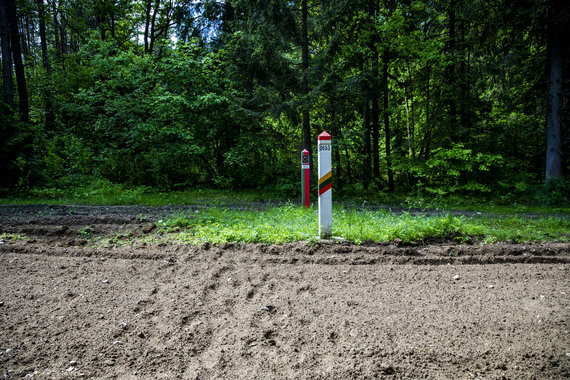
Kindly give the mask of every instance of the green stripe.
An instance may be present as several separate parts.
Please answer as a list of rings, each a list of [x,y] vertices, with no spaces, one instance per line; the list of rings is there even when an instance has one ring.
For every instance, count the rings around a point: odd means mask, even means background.
[[[324,181],[323,182],[319,184],[319,190],[320,190],[329,184],[332,183],[332,177],[330,177]]]

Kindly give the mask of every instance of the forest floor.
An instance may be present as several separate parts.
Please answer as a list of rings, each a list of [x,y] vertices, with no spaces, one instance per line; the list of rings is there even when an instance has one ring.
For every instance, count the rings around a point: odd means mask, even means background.
[[[468,378],[565,379],[570,377],[570,243],[508,243],[465,245],[448,242],[409,246],[398,242],[358,245],[347,242],[300,242],[277,245],[237,244],[191,246],[175,242],[148,243],[141,238],[153,233],[155,222],[180,208],[64,206],[0,206],[0,374],[5,378],[116,378],[261,379]],[[99,244],[92,244],[92,236],[98,236]]]

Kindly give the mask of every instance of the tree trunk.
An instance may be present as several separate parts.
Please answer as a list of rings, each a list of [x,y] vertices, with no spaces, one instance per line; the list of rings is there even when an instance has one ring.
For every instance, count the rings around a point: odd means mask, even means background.
[[[66,63],[65,62],[65,56],[67,53],[68,41],[66,29],[65,24],[58,21],[57,25],[60,33],[61,54],[62,64]],[[57,11],[55,15],[55,16],[57,20]]]
[[[16,75],[19,99],[20,120],[24,122],[29,122],[29,108],[28,95],[25,74],[22,58],[20,43],[17,15],[15,0],[6,0],[5,2],[10,30],[12,54]]]
[[[23,57],[25,62],[29,62],[33,63],[31,59],[30,48],[30,42],[28,39],[28,29],[27,25],[31,18],[27,17],[20,17],[20,31],[19,33],[21,41],[21,46]]]
[[[235,12],[234,7],[231,0],[226,0],[224,3],[224,8],[222,18],[222,24],[221,28],[224,33],[229,34],[233,34],[233,23],[235,16]]]
[[[549,58],[550,62],[548,86],[548,106],[547,110],[546,141],[547,145],[546,154],[546,169],[545,180],[562,177],[561,127],[561,108],[563,73],[563,66],[562,39],[564,35],[564,26],[558,22],[549,27],[547,44],[549,49]]]
[[[427,82],[426,87],[427,85],[426,94],[426,128],[424,137],[423,156],[425,160],[429,159],[430,153],[431,128],[431,124],[430,103],[431,99],[430,92],[430,76],[431,70],[429,65],[427,68]]]
[[[150,21],[150,17],[152,6],[152,0],[146,0],[145,24],[144,37],[144,49],[145,53],[149,53],[149,41]]]
[[[38,11],[39,15],[39,23],[40,39],[42,59],[42,63],[47,75],[47,86],[44,92],[45,105],[46,109],[46,131],[52,130],[54,125],[54,114],[52,102],[51,83],[52,76],[51,75],[51,67],[49,63],[47,48],[47,43],[45,22],[46,20],[44,0],[37,0]],[[57,29],[56,34],[57,36]]]
[[[331,133],[335,138],[336,143],[336,147],[333,151],[333,162],[335,170],[335,185],[337,189],[341,189],[343,185],[343,181],[341,161],[340,151],[340,147],[338,143],[341,139],[341,135],[340,126],[337,122],[335,103],[335,99],[330,99],[331,105]]]
[[[5,0],[0,1],[0,30],[2,58],[3,80],[3,99],[10,107],[14,107],[13,79],[12,78],[12,65],[10,39],[10,29],[7,16]]]
[[[456,77],[455,73],[456,57],[456,14],[455,10],[456,4],[455,0],[451,0],[449,6],[449,53],[451,57],[451,62],[446,69],[446,76],[448,80],[448,84],[449,88],[447,96],[448,96],[449,114],[450,122],[449,120],[450,135],[452,142],[456,141],[458,136],[457,125],[457,104],[455,99],[457,91],[456,90]]]
[[[302,0],[302,10],[301,8],[302,16],[301,45],[302,51],[302,79],[301,90],[303,98],[302,122],[303,148],[309,150],[307,151],[312,152],[311,147],[310,121],[309,108],[307,97],[309,93],[308,86],[308,63],[309,59],[308,44],[308,13],[307,0]]]
[[[363,186],[366,190],[368,188],[370,181],[370,177],[372,169],[371,164],[371,156],[370,125],[370,119],[369,98],[367,93],[365,99],[363,106],[363,128],[364,134],[363,138],[364,146],[364,160],[363,176],[362,178],[363,182]]]
[[[151,21],[150,24],[150,37],[149,48],[148,53],[152,54],[154,47],[155,41],[157,36],[155,31],[156,17],[159,10],[160,4],[160,0],[155,0],[155,3]]]
[[[370,47],[372,54],[372,73],[371,96],[370,96],[372,104],[370,117],[372,137],[372,150],[373,172],[373,176],[377,181],[380,177],[379,141],[379,80],[378,76],[379,72],[378,59],[379,61],[379,55],[376,44],[377,40],[376,35],[371,41]]]
[[[388,109],[389,105],[388,66],[389,66],[390,54],[388,50],[385,50],[383,56],[383,112],[385,135],[386,160],[387,164],[388,186],[390,192],[393,192],[395,188],[394,183],[393,172],[391,164],[391,133],[389,121],[389,113]]]

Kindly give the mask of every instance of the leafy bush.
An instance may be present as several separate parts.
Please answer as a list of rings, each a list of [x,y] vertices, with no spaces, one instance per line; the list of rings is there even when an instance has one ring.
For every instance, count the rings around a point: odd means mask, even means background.
[[[544,183],[539,192],[539,200],[549,205],[555,205],[570,204],[570,182],[563,178],[552,178]]]

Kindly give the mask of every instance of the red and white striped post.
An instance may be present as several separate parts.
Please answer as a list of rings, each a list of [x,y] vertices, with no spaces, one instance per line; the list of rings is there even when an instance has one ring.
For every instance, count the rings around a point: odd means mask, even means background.
[[[301,182],[302,198],[302,202],[305,208],[310,208],[310,157],[308,149],[304,149],[301,153]]]
[[[326,132],[322,132],[318,137],[318,175],[319,179],[318,184],[318,196],[319,234],[320,238],[329,238],[332,234],[332,182],[331,145],[331,135]]]

